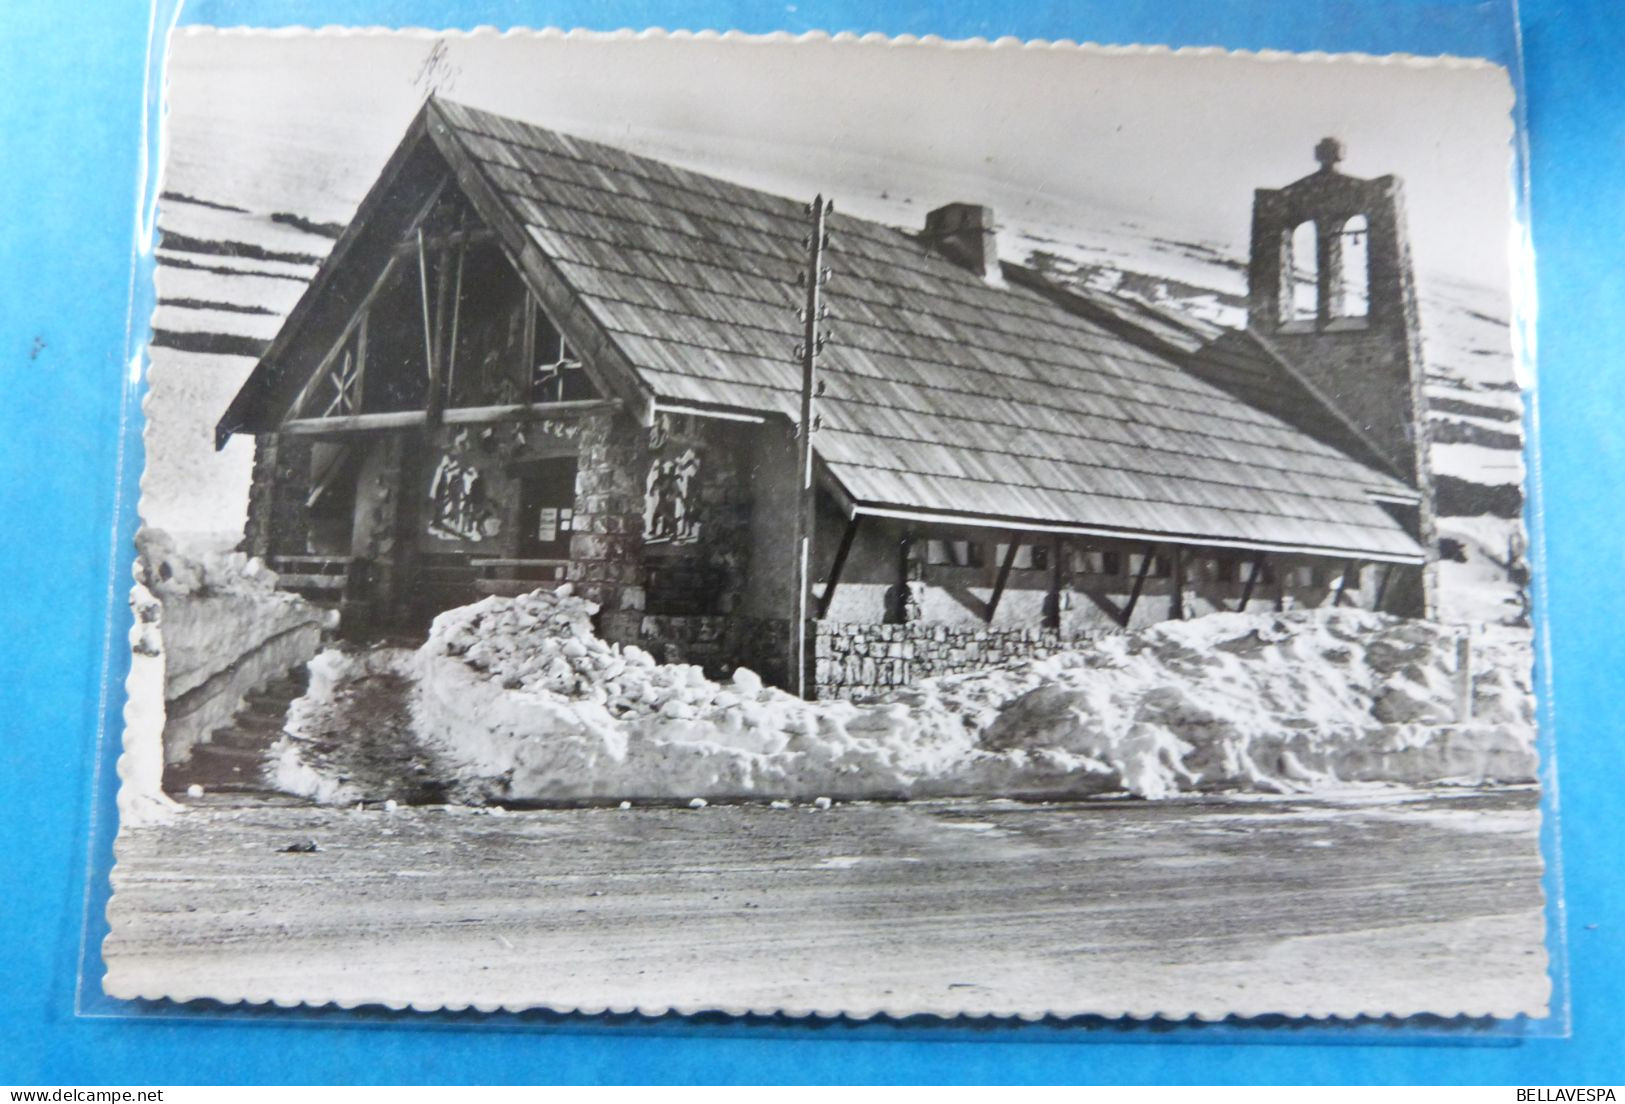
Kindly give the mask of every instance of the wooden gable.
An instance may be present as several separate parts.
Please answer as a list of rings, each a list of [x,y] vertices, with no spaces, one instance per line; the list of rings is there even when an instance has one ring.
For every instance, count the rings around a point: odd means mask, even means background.
[[[284,428],[307,432],[382,424],[387,415],[404,425],[417,412],[432,420],[447,410],[595,401],[614,393],[581,349],[605,347],[557,286],[548,303],[537,296],[521,267],[525,245],[497,233],[478,199],[464,190],[461,177],[432,136],[432,101],[417,120],[255,369],[216,427],[216,447],[236,432],[269,432]],[[623,368],[618,383],[624,394],[629,376]],[[553,319],[568,315],[568,329]]]

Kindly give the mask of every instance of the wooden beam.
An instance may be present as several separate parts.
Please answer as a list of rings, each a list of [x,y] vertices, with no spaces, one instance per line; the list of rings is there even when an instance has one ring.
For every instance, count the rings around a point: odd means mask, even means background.
[[[1121,624],[1124,628],[1128,627],[1155,558],[1157,547],[1153,544],[1148,544],[1142,558],[1142,563],[1133,583],[1128,603],[1124,608],[1120,617]]]
[[[1020,546],[1021,533],[1011,533],[1006,553],[999,569],[992,594],[986,606],[985,621],[991,623],[1004,593],[1013,564],[1014,559]]]
[[[1170,554],[1171,562],[1170,619],[1184,620],[1186,615],[1184,599],[1185,579],[1185,559],[1183,546],[1173,545]]]
[[[859,527],[861,515],[855,515],[848,521],[837,549],[823,593],[819,598],[816,617],[821,620],[826,616],[830,606]]]
[[[291,419],[280,426],[278,432],[292,435],[317,436],[349,432],[414,428],[426,424],[424,411],[412,410],[316,418]]]
[[[319,362],[287,408],[287,414],[297,416],[314,388],[324,376],[334,360],[347,344],[358,327],[364,327],[373,302],[395,270],[396,260],[392,257],[386,264],[362,299],[361,303],[341,332],[339,337]]]
[[[538,305],[535,295],[527,286],[525,290],[522,329],[519,356],[518,380],[522,399],[529,402],[534,396],[534,380],[536,325]]]
[[[617,409],[622,405],[618,399],[588,399],[548,403],[451,408],[443,412],[443,421],[448,424],[465,423],[523,422],[557,418],[571,418],[596,411]],[[412,428],[427,425],[425,411],[409,410],[336,417],[291,419],[280,426],[278,431],[295,435],[318,436],[347,432]]]
[[[714,404],[684,402],[661,399],[654,402],[655,412],[761,425],[767,423],[772,414],[738,410]],[[821,470],[818,475],[821,481],[826,477]],[[851,510],[842,510],[849,514]]]
[[[896,605],[894,610],[888,610],[888,620],[892,623],[906,623],[909,598],[909,570],[911,547],[916,538],[912,532],[905,532],[898,543],[897,577],[896,588]]]
[[[334,480],[343,469],[349,457],[349,449],[340,445],[330,458],[322,473],[312,480],[312,486],[305,503],[307,508],[313,507],[320,499]]]
[[[1065,523],[1015,516],[972,513],[916,507],[902,508],[884,504],[856,501],[853,508],[868,515],[936,526],[1007,529],[1017,527],[1030,534],[1059,533],[1080,537],[1093,537],[1116,541],[1184,541],[1194,546],[1212,549],[1265,550],[1273,554],[1299,554],[1323,557],[1345,557],[1352,554],[1365,562],[1389,562],[1419,566],[1425,562],[1423,554],[1405,554],[1354,548],[1233,540],[1199,534],[1156,532],[1149,530],[1108,528],[1077,523]]]
[[[1343,605],[1346,589],[1355,570],[1357,561],[1351,559],[1345,562],[1344,569],[1335,592],[1333,607],[1339,607]]]
[[[464,266],[466,249],[465,245],[459,244],[457,251],[457,259],[452,297],[452,314],[446,354],[445,383],[441,393],[443,405],[449,405],[454,385],[461,304],[463,289]]]
[[[419,268],[421,300],[426,356],[426,372],[432,386],[435,375],[434,361],[435,357],[435,346],[428,285],[428,264],[424,236],[420,225],[416,230],[417,253]]]
[[[429,425],[439,425],[445,405],[446,367],[447,357],[446,350],[448,301],[450,285],[448,269],[451,257],[443,251],[437,258],[437,269],[433,333],[429,369],[429,379],[425,404]]]
[[[342,575],[302,573],[277,572],[277,582],[280,587],[288,589],[297,588],[312,590],[325,590],[342,591],[346,584],[346,576]]]
[[[1383,568],[1379,581],[1372,607],[1373,611],[1380,612],[1393,573],[1395,569],[1393,564],[1386,564]]]
[[[472,407],[451,407],[443,412],[442,421],[448,424],[541,420],[546,418],[573,417],[592,412],[618,409],[622,404],[619,399],[599,398],[540,403],[527,403]]]
[[[857,513],[854,501],[847,490],[829,469],[827,463],[815,456],[815,464],[820,491],[831,498],[844,517],[850,518]]]
[[[448,249],[455,247],[492,243],[497,241],[496,234],[484,226],[425,237],[425,247],[431,250]],[[394,257],[409,259],[416,253],[416,241],[408,236],[396,244],[393,249]]]
[[[356,414],[364,412],[364,407],[369,327],[370,307],[364,307],[360,313],[360,320],[357,336],[357,364],[354,405]]]
[[[1060,630],[1062,617],[1062,561],[1067,552],[1067,544],[1064,537],[1057,536],[1052,541],[1050,547],[1050,567],[1048,592],[1044,614],[1044,627]]]
[[[1259,550],[1253,558],[1249,575],[1244,585],[1243,593],[1238,606],[1238,612],[1245,612],[1253,594],[1256,585],[1262,574],[1265,562],[1265,553]]]

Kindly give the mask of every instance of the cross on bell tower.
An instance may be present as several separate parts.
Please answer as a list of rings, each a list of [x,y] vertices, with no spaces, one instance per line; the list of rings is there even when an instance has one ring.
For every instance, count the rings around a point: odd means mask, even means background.
[[[1314,150],[1314,154],[1321,167],[1321,171],[1325,173],[1335,172],[1337,165],[1345,158],[1345,149],[1343,143],[1335,137],[1328,136],[1320,140]]]

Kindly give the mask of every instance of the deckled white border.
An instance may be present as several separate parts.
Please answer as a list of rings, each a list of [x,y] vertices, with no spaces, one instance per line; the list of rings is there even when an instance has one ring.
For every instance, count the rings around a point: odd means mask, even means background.
[[[174,34],[292,37],[322,36],[409,35],[435,38],[520,37],[614,41],[645,39],[759,43],[856,43],[892,46],[921,45],[968,49],[1079,50],[1108,55],[1229,57],[1292,62],[1348,62],[1390,65],[1505,70],[1504,66],[1487,59],[1457,55],[1373,54],[1354,52],[1256,50],[1218,46],[1170,46],[1155,44],[1111,44],[1091,40],[1020,38],[1015,36],[952,38],[907,33],[891,36],[878,32],[826,31],[822,30],[755,32],[708,29],[622,28],[610,31],[555,26],[499,28],[491,25],[441,30],[420,26],[394,28],[376,24],[363,26],[327,24],[316,27],[229,25],[217,26],[190,24],[174,27]]]
[[[137,280],[143,263],[154,260],[157,206],[167,154],[168,42],[176,36],[286,37],[413,36],[427,39],[507,37],[592,41],[661,40],[768,44],[805,43],[985,50],[1068,51],[1111,57],[1222,57],[1271,63],[1344,64],[1505,71],[1505,67],[1487,59],[1445,55],[1231,49],[1219,46],[1118,45],[1088,41],[975,37],[956,39],[928,35],[812,31],[755,33],[657,28],[614,30],[477,26],[471,29],[369,26],[276,27],[179,25],[184,0],[172,0],[161,60],[155,57],[162,0],[153,0],[137,197],[138,215],[130,280],[126,338],[130,389],[140,389],[151,331],[150,316],[136,341]],[[347,999],[317,992],[193,992],[178,990],[117,994],[122,999],[318,1009],[325,1008],[506,1013],[543,1012],[586,1015],[690,1016],[718,1012],[731,1016],[910,1021],[929,1016],[958,1023],[1091,1019],[1207,1023],[1280,1016],[1327,1026],[1418,1016],[1510,1020],[1531,1015],[1519,1006],[1461,1008],[1447,1014],[1431,1008],[1340,1008],[1330,1001],[1296,1008],[1239,1006],[1223,1013],[1153,1007],[1080,1005],[1037,1011],[1015,1008],[973,1012],[952,1004],[885,1005],[856,1009],[801,1005],[729,1005],[698,1002],[659,1005],[557,1004],[542,998],[524,1003]],[[161,664],[144,663],[136,656],[126,679],[118,812],[121,824],[140,824],[186,811],[153,788],[152,755],[162,771],[163,679]],[[1527,213],[1527,138],[1515,99],[1511,131],[1525,176],[1516,181],[1511,214],[1512,321],[1515,377],[1534,423],[1534,296],[1533,255]],[[118,606],[117,580],[134,561],[115,531],[112,543],[101,718],[105,716]],[[1567,964],[1560,858],[1556,900],[1543,899],[1556,948],[1545,946],[1548,981]],[[1541,685],[1549,703],[1550,669],[1543,566],[1537,565],[1532,582],[1536,598],[1536,644],[1546,676]],[[1542,731],[1542,819],[1549,800],[1554,820],[1558,804],[1554,755],[1547,732]],[[129,431],[127,402],[119,426],[117,518],[122,508]],[[1538,495],[1538,437],[1525,433],[1526,489]],[[1546,1010],[1570,1023],[1566,977],[1560,1005]],[[96,876],[96,856],[87,855],[87,887]],[[143,627],[139,621],[129,631],[127,644],[138,641]],[[138,500],[138,526],[145,515],[144,490]],[[138,582],[129,593],[133,602],[145,592]],[[142,393],[143,443],[146,431],[146,393]],[[94,793],[102,789],[98,756]],[[160,121],[155,135],[148,130],[155,114]],[[91,837],[98,838],[94,807]],[[107,739],[104,721],[97,742]],[[108,897],[109,922],[115,893]]]

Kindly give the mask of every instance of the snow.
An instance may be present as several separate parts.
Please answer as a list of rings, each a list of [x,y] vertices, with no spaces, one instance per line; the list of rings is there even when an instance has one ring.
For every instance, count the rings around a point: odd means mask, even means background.
[[[277,789],[329,805],[352,805],[362,801],[395,800],[393,795],[422,797],[423,778],[432,771],[422,756],[414,753],[406,707],[390,708],[398,696],[390,692],[409,663],[410,652],[397,647],[326,649],[306,664],[309,679],[306,693],[291,703],[285,717],[284,734],[271,749],[267,777]],[[379,746],[403,753],[378,755]]]
[[[151,323],[155,331],[174,334],[233,337],[268,343],[281,328],[283,319],[278,315],[247,312],[235,309],[211,309],[160,302],[152,316]]]
[[[1465,443],[1436,444],[1430,452],[1434,475],[1451,475],[1473,482],[1488,484],[1507,483],[1521,483],[1524,476],[1524,466],[1521,454],[1515,451]]]
[[[138,562],[131,566],[135,579],[129,600],[134,616],[128,637],[131,650],[131,667],[127,676],[122,751],[116,766],[121,783],[117,801],[122,826],[161,822],[179,809],[162,791],[164,756],[162,736],[165,722],[165,659],[161,629],[163,607],[143,583],[144,567]]]
[[[564,588],[493,598],[440,615],[422,648],[325,653],[311,664],[311,692],[290,710],[291,744],[331,732],[347,689],[380,676],[411,680],[410,736],[437,765],[457,800],[513,803],[651,800],[701,805],[719,800],[807,801],[823,809],[840,800],[991,794],[1022,797],[1072,797],[1118,792],[1154,799],[1191,791],[1304,792],[1379,781],[1422,785],[1526,781],[1536,776],[1527,649],[1514,630],[1463,630],[1350,609],[1252,615],[1222,614],[1099,639],[1048,659],[933,680],[866,703],[800,701],[742,669],[718,683],[689,665],[659,665],[642,649],[609,644],[592,635],[593,605]],[[279,769],[279,781],[295,792],[338,803],[356,799],[337,780],[301,775],[296,757]]]
[[[162,661],[133,668],[129,684],[132,701],[161,686],[162,716],[154,733],[150,723],[142,725],[148,739],[160,739],[166,762],[182,761],[238,710],[244,694],[309,659],[319,648],[322,612],[296,596],[276,590],[276,576],[258,560],[239,553],[182,549],[168,532],[145,526],[136,537],[138,549],[136,603],[138,627],[148,618],[155,631],[132,644],[136,657],[152,650]]]
[[[269,259],[285,264],[314,266],[330,251],[334,243],[333,237],[308,231],[260,212],[228,211],[169,196],[162,197],[159,204],[159,229],[165,234],[207,243],[223,252],[239,253],[226,247],[225,243],[237,243],[273,255]],[[170,248],[185,248],[171,244]]]
[[[759,1012],[820,1009],[850,1014],[1165,1015],[1543,1014],[1550,993],[1542,935],[1539,793],[1532,787],[1427,791],[1368,786],[1358,804],[1342,798],[1247,796],[1216,801],[1038,803],[980,800],[840,803],[826,813],[715,803],[698,815],[680,806],[519,811],[499,818],[437,805],[382,811],[269,805],[215,807],[127,833],[119,845],[118,891],[109,908],[106,989],[119,997],[476,1006]],[[291,841],[315,839],[323,851],[280,854]]]
[[[1497,625],[1529,625],[1529,593],[1520,581],[1527,571],[1525,555],[1526,541],[1522,525],[1518,520],[1486,517],[1446,517],[1438,520],[1438,537],[1455,541],[1465,562],[1442,556],[1438,564],[1441,605],[1449,619],[1458,623]]]
[[[254,438],[237,434],[218,453],[213,446],[214,421],[224,412],[254,366],[250,358],[186,352],[160,346],[151,346],[147,393],[143,405],[147,418],[143,439],[148,461],[141,479],[141,513],[144,524],[175,534],[184,531],[216,534],[234,543],[243,533],[254,452]]]
[[[230,267],[213,263],[217,258],[168,254],[167,259],[208,265],[207,269],[182,267],[161,261],[154,273],[159,302],[176,300],[230,303],[240,310],[264,309],[278,318],[285,317],[306,288],[303,278],[285,278],[241,272],[229,276],[209,269]]]

